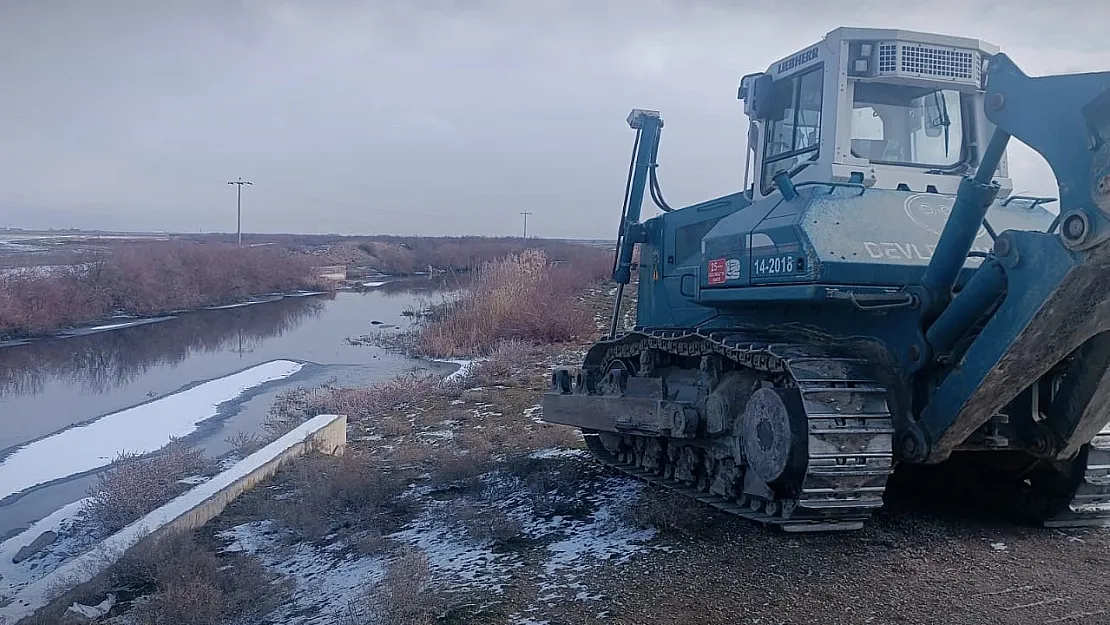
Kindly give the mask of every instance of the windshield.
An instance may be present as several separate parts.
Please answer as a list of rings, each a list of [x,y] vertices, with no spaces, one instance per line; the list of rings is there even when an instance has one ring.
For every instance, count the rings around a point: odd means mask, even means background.
[[[879,83],[857,82],[855,86],[851,132],[851,149],[854,156],[868,159],[872,162],[942,168],[954,167],[963,160],[963,129],[959,92],[947,89],[936,89]]]

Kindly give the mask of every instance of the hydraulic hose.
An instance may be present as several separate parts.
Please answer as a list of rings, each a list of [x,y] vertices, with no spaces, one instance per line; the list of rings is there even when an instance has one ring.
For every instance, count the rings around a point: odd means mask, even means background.
[[[653,149],[649,169],[649,193],[656,206],[665,212],[672,212],[674,209],[667,204],[663,197],[658,181],[656,172],[658,167],[657,158],[661,136],[662,128],[659,127]]]
[[[616,272],[618,266],[621,246],[627,221],[627,217],[629,205],[629,199],[633,177],[636,155],[642,136],[642,130],[637,128],[631,154],[622,206],[620,222],[616,244],[612,273]]]

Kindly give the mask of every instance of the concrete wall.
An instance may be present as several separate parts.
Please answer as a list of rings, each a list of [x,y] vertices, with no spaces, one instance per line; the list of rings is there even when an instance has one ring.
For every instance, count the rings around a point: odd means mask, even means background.
[[[341,415],[321,415],[312,419],[216,476],[150,513],[107,539],[97,546],[22,589],[8,604],[0,608],[0,625],[12,624],[32,614],[69,590],[94,578],[106,570],[128,550],[145,539],[152,539],[170,532],[196,529],[218,515],[238,496],[274,474],[281,465],[312,450],[335,455],[342,454],[346,447],[346,417]]]
[[[256,468],[228,484],[179,516],[150,534],[154,537],[170,532],[186,531],[198,528],[220,514],[226,506],[241,494],[273,475],[280,466],[313,450],[334,455],[342,455],[346,446],[346,416],[327,415],[328,420],[318,429],[306,433],[300,441],[290,441],[289,446],[282,445],[275,455]]]

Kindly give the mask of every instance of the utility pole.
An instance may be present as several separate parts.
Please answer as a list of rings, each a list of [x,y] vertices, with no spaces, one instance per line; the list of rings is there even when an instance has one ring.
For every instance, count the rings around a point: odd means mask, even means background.
[[[527,237],[527,224],[528,216],[533,213],[525,210],[520,213],[524,218],[523,237],[526,241]]]
[[[232,185],[236,185],[237,191],[237,234],[238,246],[242,246],[241,221],[241,190],[243,185],[251,185],[254,183],[247,181],[243,181],[240,175],[236,181],[230,181],[226,184]]]

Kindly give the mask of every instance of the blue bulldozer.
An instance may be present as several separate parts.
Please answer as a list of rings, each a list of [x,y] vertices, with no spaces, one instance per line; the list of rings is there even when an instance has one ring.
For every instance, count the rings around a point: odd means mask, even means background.
[[[745,179],[740,192],[676,209],[663,199],[655,172],[663,120],[658,111],[634,109],[627,120],[635,134],[613,272],[618,287],[610,331],[590,348],[579,367],[554,369],[542,406],[544,421],[580,428],[593,457],[632,476],[672,489],[727,512],[788,531],[858,530],[881,505],[893,471],[948,468],[1040,526],[1095,525],[1110,514],[1110,72],[1029,77],[995,46],[975,39],[900,30],[839,28],[817,43],[740,80],[738,95],[749,121]],[[1012,137],[1043,155],[1058,181],[1058,198],[1014,194],[1005,151]],[[622,323],[621,295],[636,273],[635,323]],[[661,211],[651,219],[640,219],[646,192]]]

